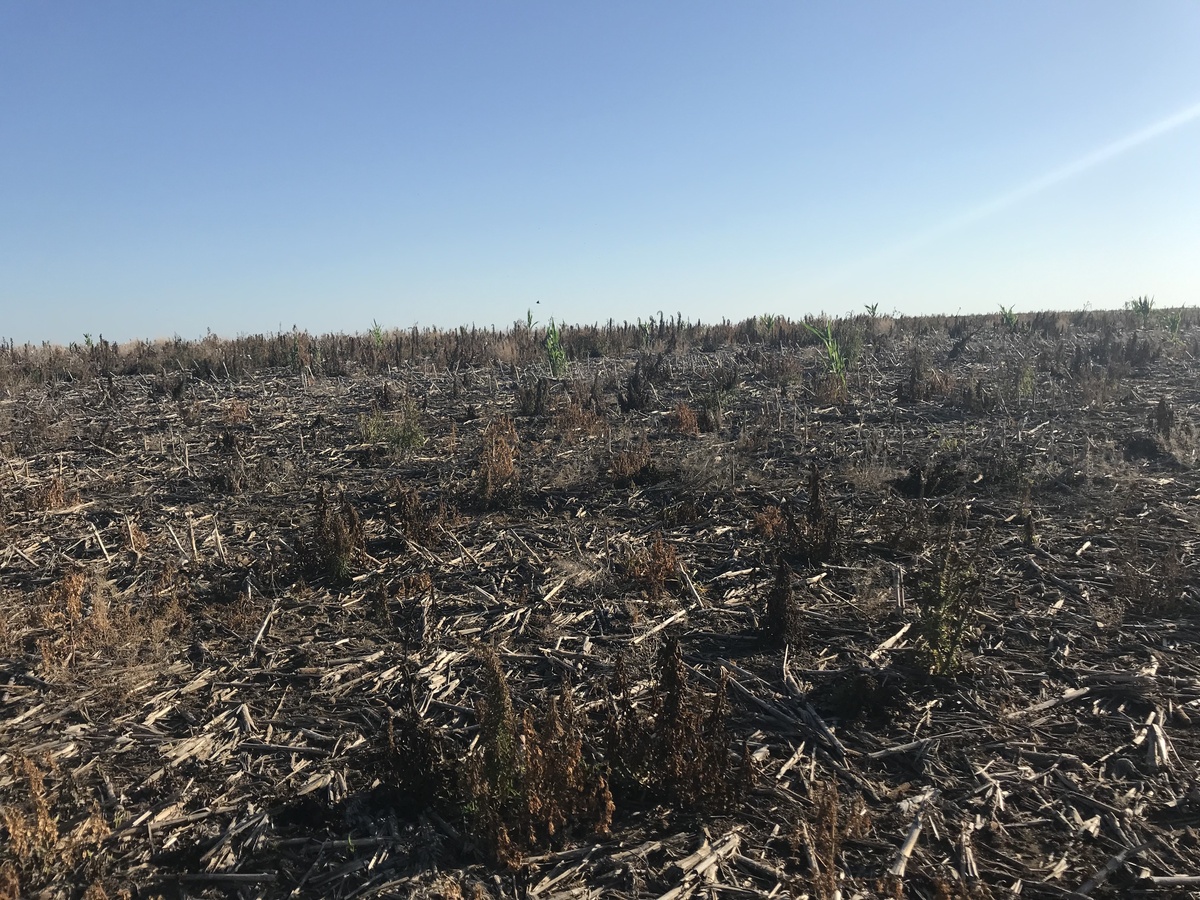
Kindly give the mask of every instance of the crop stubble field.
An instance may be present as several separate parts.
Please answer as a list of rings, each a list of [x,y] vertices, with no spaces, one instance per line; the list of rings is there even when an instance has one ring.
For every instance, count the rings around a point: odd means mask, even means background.
[[[1200,519],[1200,315],[1129,311],[904,319],[864,316],[813,325],[768,318],[705,327],[661,318],[640,325],[560,330],[555,355],[538,327],[314,337],[299,332],[223,341],[5,349],[0,372],[0,897],[948,897],[1178,895],[1200,871],[1197,523]]]

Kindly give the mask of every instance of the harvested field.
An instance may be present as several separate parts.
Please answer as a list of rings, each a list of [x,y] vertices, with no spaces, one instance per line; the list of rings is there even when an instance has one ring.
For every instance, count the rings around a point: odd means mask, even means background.
[[[854,317],[816,330],[778,318],[707,327],[672,321],[560,331],[568,372],[553,379],[538,332],[424,332],[73,348],[6,348],[0,367],[0,897],[909,897],[918,898],[1178,896],[1200,882],[1200,578],[1200,315],[1139,316],[1133,311],[920,319]],[[822,334],[847,362],[841,378]]]

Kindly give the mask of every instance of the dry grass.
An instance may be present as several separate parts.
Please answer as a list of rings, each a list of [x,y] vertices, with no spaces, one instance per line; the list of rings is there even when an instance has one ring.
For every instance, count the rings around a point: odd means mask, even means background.
[[[807,883],[817,899],[832,900],[842,896],[844,874],[842,856],[846,842],[863,836],[870,830],[871,822],[866,806],[859,796],[848,803],[841,798],[837,778],[831,778],[814,786],[812,794],[812,810],[809,818],[797,824],[788,838],[793,854],[808,871]]]
[[[519,721],[514,712],[506,675],[494,650],[485,647],[476,654],[481,665],[482,695],[476,707],[481,736],[478,750],[467,758],[462,769],[464,800],[477,833],[493,859],[507,867],[517,869],[527,851],[558,846],[571,831],[607,835],[615,808],[604,771],[585,762],[583,720],[576,711],[570,687],[566,683],[541,716],[527,708]]]
[[[686,436],[698,436],[700,432],[699,422],[695,411],[687,404],[679,401],[669,419],[669,427],[672,432]]]
[[[563,441],[578,440],[587,437],[599,435],[605,431],[606,425],[604,418],[598,413],[590,398],[582,398],[577,395],[572,395],[556,407],[554,414],[554,427]]]
[[[644,432],[635,444],[628,448],[614,451],[610,457],[609,474],[613,485],[620,488],[642,486],[658,480],[658,470],[654,463],[651,446],[647,436]]]
[[[820,471],[815,464],[810,468],[808,499],[800,515],[796,515],[791,503],[772,504],[755,512],[752,524],[752,529],[765,539],[774,556],[805,565],[815,565],[835,559],[838,552],[839,525],[836,513],[827,501]]]
[[[349,579],[356,560],[365,548],[362,523],[353,505],[343,496],[336,502],[330,500],[322,490],[319,498],[315,517],[312,523],[310,536],[301,548],[304,569],[310,576],[330,578],[335,583],[343,583]]]
[[[767,597],[762,627],[764,637],[769,644],[780,645],[800,645],[803,641],[803,625],[800,610],[792,585],[792,573],[786,562],[781,559],[777,562],[774,583]]]
[[[95,801],[86,804],[67,796],[63,786],[64,777],[50,757],[38,761],[17,753],[11,760],[13,780],[24,786],[24,800],[0,807],[0,820],[6,840],[0,853],[0,898],[25,896],[21,889],[22,882],[40,883],[56,871],[71,870],[90,881],[102,874],[100,845],[112,830]]]
[[[726,723],[729,712],[724,673],[712,698],[705,698],[691,686],[678,642],[670,639],[661,647],[657,661],[657,677],[648,712],[643,714],[629,703],[627,675],[623,661],[619,661],[611,688],[612,700],[608,714],[606,755],[613,772],[614,791],[620,798],[646,793],[689,810],[713,814],[728,811],[740,800],[754,779],[747,757],[738,762],[730,753]]]
[[[508,505],[515,500],[519,486],[519,480],[516,460],[518,453],[519,440],[513,420],[508,416],[501,416],[489,423],[483,433],[477,468],[477,498],[487,509]]]
[[[444,529],[450,517],[444,498],[439,498],[436,503],[424,500],[418,491],[396,480],[387,487],[387,495],[391,519],[400,529],[406,538],[426,546],[438,546],[444,539]]]
[[[222,422],[227,426],[231,426],[243,424],[248,421],[250,414],[249,406],[245,401],[238,398],[234,398],[225,402],[222,408]]]
[[[29,507],[31,511],[55,511],[78,504],[81,500],[78,492],[69,488],[64,478],[56,474],[45,483],[34,490],[29,500]]]
[[[679,582],[679,561],[674,547],[667,543],[660,531],[647,548],[632,552],[627,559],[625,565],[625,572],[641,589],[645,598],[657,604],[663,600],[668,585]]]

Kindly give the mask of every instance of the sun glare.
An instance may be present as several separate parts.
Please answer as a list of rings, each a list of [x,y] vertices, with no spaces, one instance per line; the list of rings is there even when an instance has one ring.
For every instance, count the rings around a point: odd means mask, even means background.
[[[1200,103],[1195,103],[1159,121],[1108,144],[1050,172],[927,229],[839,269],[812,285],[812,289],[827,288],[884,264],[898,260],[929,244],[1023,202],[1126,153],[1200,119]]]

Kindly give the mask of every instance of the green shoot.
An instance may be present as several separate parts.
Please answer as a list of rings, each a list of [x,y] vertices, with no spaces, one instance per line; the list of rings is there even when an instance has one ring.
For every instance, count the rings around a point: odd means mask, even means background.
[[[827,322],[823,332],[807,322],[802,322],[805,328],[809,330],[824,346],[828,372],[839,382],[843,395],[847,387],[847,361],[836,338],[833,334],[831,325]]]

